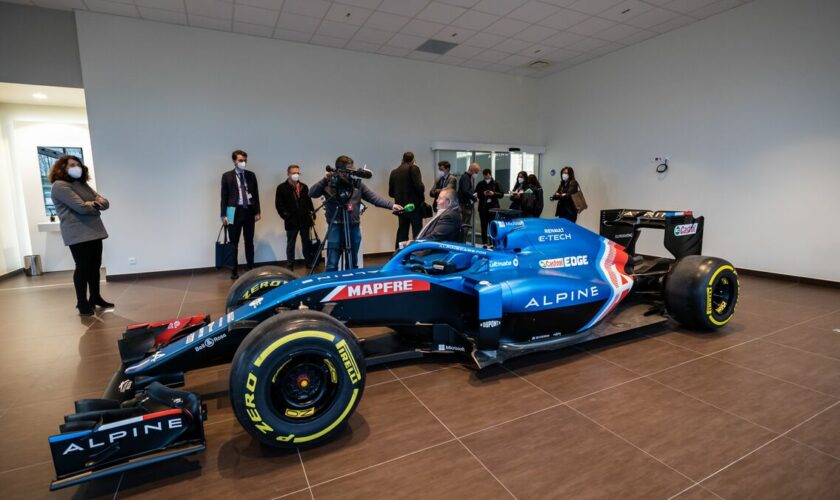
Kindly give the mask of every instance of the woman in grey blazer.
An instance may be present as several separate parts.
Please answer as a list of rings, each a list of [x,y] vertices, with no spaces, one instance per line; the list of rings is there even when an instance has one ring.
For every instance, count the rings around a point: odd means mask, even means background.
[[[65,245],[69,246],[76,265],[73,278],[77,299],[77,307],[81,316],[89,316],[94,314],[94,307],[111,307],[115,305],[106,301],[100,295],[99,276],[102,254],[102,240],[108,236],[100,217],[100,212],[109,208],[109,201],[98,194],[89,184],[89,170],[77,156],[66,155],[59,158],[51,167],[48,178],[52,185],[51,196],[60,221],[60,230]]]

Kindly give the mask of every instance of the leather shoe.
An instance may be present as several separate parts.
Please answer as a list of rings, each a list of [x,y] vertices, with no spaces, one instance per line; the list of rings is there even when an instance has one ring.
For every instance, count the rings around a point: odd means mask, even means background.
[[[82,305],[77,305],[76,307],[79,311],[79,315],[82,316],[93,316],[94,314],[94,310],[92,306],[88,304],[84,304]]]
[[[96,299],[92,299],[89,305],[103,308],[111,308],[115,307],[115,304],[106,301],[102,298],[100,297]]]
[[[230,276],[230,279],[235,280],[239,278],[239,276],[237,272],[232,272]]]

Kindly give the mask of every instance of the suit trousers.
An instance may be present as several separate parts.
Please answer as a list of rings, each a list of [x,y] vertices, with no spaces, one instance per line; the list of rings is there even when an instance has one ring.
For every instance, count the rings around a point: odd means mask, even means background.
[[[496,207],[480,208],[479,210],[480,225],[481,231],[481,235],[482,244],[486,245],[488,241],[489,231],[488,233],[489,226],[489,222],[493,220],[495,214],[489,210]]]
[[[254,243],[255,221],[255,211],[253,206],[244,207],[238,206],[235,211],[234,220],[228,227],[228,236],[234,247],[234,262],[238,265],[238,250],[240,237],[244,232],[244,244],[246,261],[248,268],[254,267]]]
[[[407,214],[402,214],[398,216],[398,229],[396,235],[395,249],[398,249],[399,243],[408,240],[409,229],[411,229],[412,238],[416,239],[422,228],[422,211],[415,211]]]
[[[301,240],[302,252],[304,257],[305,265],[310,265],[312,256],[316,249],[311,248],[310,229],[309,227],[301,229],[297,228],[291,228],[286,230],[287,236],[286,256],[288,262],[293,263],[295,259],[295,249],[296,241],[299,235]]]

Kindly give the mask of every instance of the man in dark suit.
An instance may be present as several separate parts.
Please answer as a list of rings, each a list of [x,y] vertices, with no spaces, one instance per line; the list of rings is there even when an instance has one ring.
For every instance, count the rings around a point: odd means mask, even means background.
[[[244,232],[247,269],[254,269],[254,236],[255,222],[260,220],[261,216],[258,185],[256,176],[252,171],[246,170],[247,160],[247,153],[241,150],[237,150],[232,153],[234,169],[223,173],[221,180],[221,199],[220,208],[222,221],[227,227],[229,237],[234,247],[234,266],[232,270],[231,279],[238,279],[238,245],[241,233]],[[228,207],[234,207],[234,217],[232,221],[226,216]]]
[[[479,196],[478,207],[482,237],[482,244],[486,246],[488,239],[488,226],[494,215],[490,210],[495,208],[499,208],[499,199],[503,197],[499,183],[492,178],[492,171],[489,169],[483,169],[483,180],[476,185],[476,194]]]
[[[439,177],[434,187],[429,194],[434,200],[433,206],[437,211],[437,200],[440,192],[444,189],[449,188],[455,190],[457,190],[458,179],[450,173],[451,166],[450,162],[444,160],[439,162],[438,163],[438,167]]]
[[[395,248],[400,242],[408,239],[409,226],[415,240],[422,226],[423,210],[425,195],[425,188],[422,181],[420,169],[416,164],[414,154],[410,152],[404,152],[401,165],[391,171],[389,182],[389,196],[393,198],[395,203],[404,207],[409,204],[413,204],[415,208],[412,212],[404,212],[398,215],[398,229],[396,235]]]
[[[275,206],[278,213],[284,221],[287,238],[286,254],[287,258],[287,266],[290,270],[294,270],[295,254],[295,247],[298,234],[300,235],[305,266],[310,265],[316,250],[311,248],[310,229],[313,225],[314,215],[314,208],[309,193],[308,186],[300,181],[300,166],[291,164],[287,169],[288,180],[276,186]]]
[[[473,208],[474,204],[477,199],[475,192],[475,178],[480,169],[479,163],[472,163],[467,169],[465,173],[460,178],[458,184],[458,199],[463,223],[472,226],[472,222]]]
[[[461,220],[456,191],[450,188],[445,188],[440,192],[436,203],[437,209],[437,214],[421,230],[416,239],[420,240],[445,241],[462,242]]]

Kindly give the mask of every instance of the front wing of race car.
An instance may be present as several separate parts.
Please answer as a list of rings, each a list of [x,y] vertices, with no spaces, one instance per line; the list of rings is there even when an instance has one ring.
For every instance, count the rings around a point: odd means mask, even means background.
[[[122,403],[111,399],[90,399],[77,401],[75,405],[76,413],[67,415],[58,435],[50,436],[49,442],[57,479],[51,483],[50,490],[56,490],[161,461],[200,452],[205,449],[203,422],[206,417],[206,409],[196,394],[168,388],[158,383],[153,383],[146,390],[138,392],[134,399]]]

